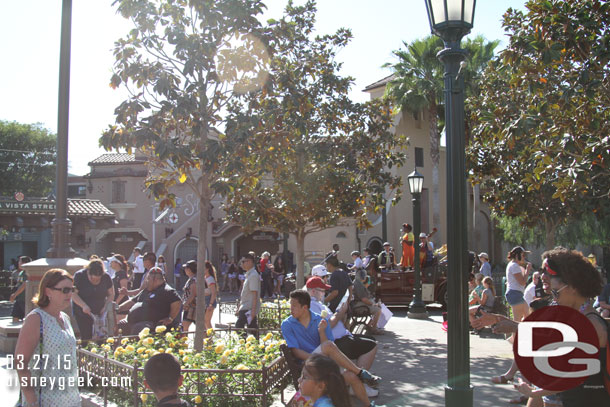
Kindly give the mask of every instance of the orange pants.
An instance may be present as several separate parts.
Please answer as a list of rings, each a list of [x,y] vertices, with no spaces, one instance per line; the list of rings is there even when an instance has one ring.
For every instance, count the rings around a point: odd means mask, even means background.
[[[413,245],[409,245],[403,241],[402,246],[402,257],[400,265],[403,267],[413,267],[414,265],[414,247]]]

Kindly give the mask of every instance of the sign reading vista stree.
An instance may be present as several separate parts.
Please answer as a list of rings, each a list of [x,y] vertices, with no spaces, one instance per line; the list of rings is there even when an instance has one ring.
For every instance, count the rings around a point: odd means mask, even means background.
[[[5,212],[25,213],[29,212],[48,213],[54,213],[56,208],[55,202],[49,201],[20,201],[22,202],[16,201],[0,201],[0,211]]]

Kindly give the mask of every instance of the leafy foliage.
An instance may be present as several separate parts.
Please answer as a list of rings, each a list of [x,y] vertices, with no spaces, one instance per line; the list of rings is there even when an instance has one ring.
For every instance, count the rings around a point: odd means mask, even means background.
[[[469,155],[474,182],[480,182],[487,192],[485,198],[496,213],[519,218],[524,226],[545,229],[547,246],[554,245],[556,230],[569,219],[577,221],[589,213],[602,219],[609,211],[610,176],[608,166],[610,155],[610,79],[608,70],[610,37],[610,3],[594,0],[561,1],[531,0],[526,5],[528,13],[509,9],[504,18],[504,29],[510,33],[510,44],[487,69],[481,82],[481,92],[470,99],[471,119],[475,124]]]
[[[0,179],[0,196],[12,196],[16,192],[22,192],[28,197],[40,197],[47,196],[52,190],[55,178],[56,164],[56,136],[37,124],[23,124],[15,122],[0,121],[0,171],[3,175]]]
[[[134,27],[129,34],[115,43],[115,64],[110,87],[125,86],[130,92],[130,97],[115,109],[116,124],[109,126],[99,142],[106,149],[138,149],[149,157],[150,172],[145,184],[151,194],[161,200],[161,208],[175,204],[171,187],[183,182],[190,187],[199,199],[199,208],[207,208],[214,192],[211,187],[217,180],[220,173],[223,136],[216,128],[223,124],[222,111],[237,92],[246,92],[259,86],[265,79],[265,72],[260,69],[266,57],[266,48],[260,40],[261,25],[257,17],[265,6],[258,0],[225,0],[203,1],[171,0],[115,0],[119,14],[133,22]],[[205,259],[208,225],[207,216],[200,216],[198,235],[198,259]],[[200,347],[203,339],[203,309],[198,309],[196,346]],[[197,294],[203,299],[203,285],[199,285]],[[203,268],[199,268],[198,277],[203,282]]]
[[[316,9],[313,0],[301,6],[287,5],[284,16],[280,21],[271,20],[265,32],[270,52],[268,66],[269,78],[261,90],[248,93],[239,102],[230,105],[226,132],[236,150],[230,152],[235,164],[228,167],[225,177],[228,216],[247,230],[267,226],[297,235],[297,258],[298,276],[302,281],[303,245],[305,235],[334,226],[346,218],[355,219],[360,228],[369,226],[367,211],[379,211],[382,206],[382,195],[386,188],[397,189],[402,181],[388,169],[402,163],[403,153],[397,152],[403,139],[390,133],[391,112],[387,103],[378,100],[366,103],[353,103],[348,96],[352,78],[339,76],[340,64],[335,61],[336,53],[347,44],[351,37],[350,30],[340,29],[335,34],[313,36]]]

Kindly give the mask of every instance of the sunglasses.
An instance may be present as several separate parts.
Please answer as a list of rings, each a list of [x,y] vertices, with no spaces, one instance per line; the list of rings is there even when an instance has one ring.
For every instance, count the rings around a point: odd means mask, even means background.
[[[64,288],[48,287],[51,288],[53,290],[60,291],[64,294],[67,294],[72,293],[75,291],[75,287],[71,286],[73,287],[62,287]]]

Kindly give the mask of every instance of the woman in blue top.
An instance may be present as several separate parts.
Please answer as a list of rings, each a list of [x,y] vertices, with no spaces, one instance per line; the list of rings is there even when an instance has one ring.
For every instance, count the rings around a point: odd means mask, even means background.
[[[312,354],[306,361],[299,379],[299,388],[302,395],[310,397],[314,407],[351,407],[351,402],[344,379],[340,372],[339,366],[331,359],[321,354]]]

